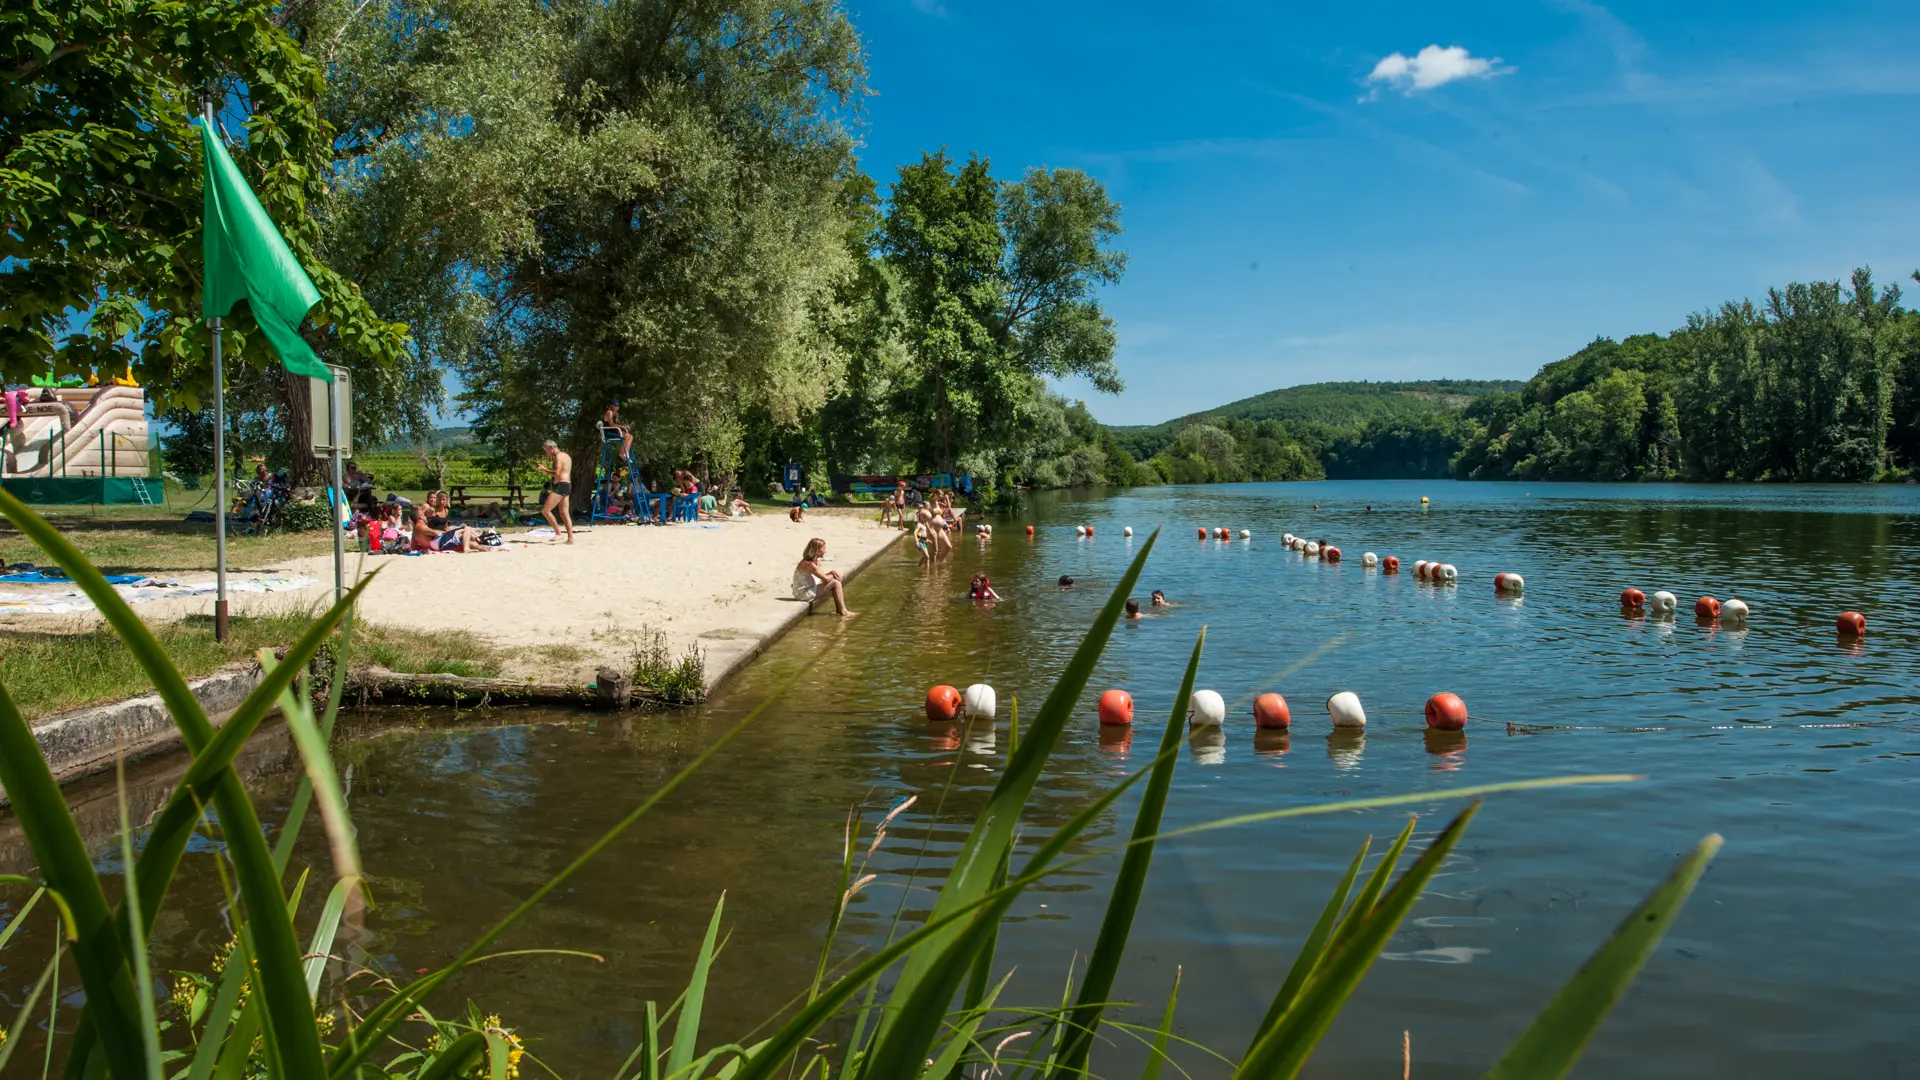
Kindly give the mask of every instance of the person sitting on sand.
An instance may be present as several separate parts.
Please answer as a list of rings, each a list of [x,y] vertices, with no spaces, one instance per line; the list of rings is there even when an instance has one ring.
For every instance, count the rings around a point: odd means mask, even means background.
[[[756,516],[754,512],[741,493],[736,490],[731,497],[730,513],[735,518]]]
[[[1124,607],[1125,611],[1125,617],[1129,620],[1137,620],[1142,618],[1141,606],[1138,600],[1130,597],[1125,603]]]
[[[817,537],[810,540],[804,548],[802,558],[795,567],[792,585],[793,597],[807,601],[810,607],[823,592],[833,598],[837,615],[844,617],[858,614],[847,607],[843,581],[837,571],[821,569],[820,562],[826,552],[826,541]]]
[[[429,493],[425,500],[425,506],[430,514],[437,517],[450,518],[450,497],[446,491],[438,489]]]
[[[804,503],[797,502],[789,507],[789,520],[796,523],[803,523],[805,518],[805,507]]]
[[[720,512],[717,498],[709,492],[699,495],[697,503],[697,516],[702,519],[715,520],[721,520],[725,517]]]

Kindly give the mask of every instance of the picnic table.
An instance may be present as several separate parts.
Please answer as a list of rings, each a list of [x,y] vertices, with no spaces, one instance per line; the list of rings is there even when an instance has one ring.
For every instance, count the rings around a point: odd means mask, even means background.
[[[465,512],[472,501],[504,501],[509,511],[517,510],[523,499],[523,491],[519,485],[494,486],[488,485],[450,485],[447,489],[451,508]]]

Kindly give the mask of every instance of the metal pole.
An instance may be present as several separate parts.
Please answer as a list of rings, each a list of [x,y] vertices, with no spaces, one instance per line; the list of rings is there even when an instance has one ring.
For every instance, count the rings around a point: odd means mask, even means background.
[[[211,359],[215,396],[214,416],[215,440],[216,586],[215,617],[215,636],[218,643],[227,643],[230,638],[226,582],[227,558],[227,503],[224,440],[225,429],[224,388],[221,348],[221,321],[218,317],[207,320],[211,333]],[[215,133],[212,98],[210,93],[203,103],[202,120],[208,131]]]
[[[221,343],[221,319],[208,319],[211,332],[211,356],[215,389],[214,419],[215,437],[216,590],[215,613],[215,634],[217,643],[229,642],[229,614],[226,585],[227,553],[227,504],[224,436],[225,417]]]
[[[340,427],[339,383],[338,378],[327,385],[329,444],[331,455],[333,495],[333,516],[332,527],[333,537],[335,598],[337,604],[344,594],[344,539],[340,519],[347,507],[343,481],[342,433]]]

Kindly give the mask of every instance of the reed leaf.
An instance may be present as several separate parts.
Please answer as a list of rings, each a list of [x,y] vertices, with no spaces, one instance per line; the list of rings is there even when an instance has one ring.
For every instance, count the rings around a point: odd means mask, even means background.
[[[954,1075],[964,1055],[973,1044],[976,1033],[994,1006],[1012,975],[1011,970],[984,995],[976,1007],[966,1010],[952,1037],[947,1044],[935,1057],[931,1065],[921,1075],[927,1080],[945,1080]]]
[[[336,882],[324,906],[312,937],[308,952],[305,974],[310,999],[317,999],[319,985],[350,895],[360,883],[358,878],[342,878]]]
[[[676,1025],[673,1043],[668,1052],[666,1071],[669,1076],[678,1075],[692,1062],[697,1046],[705,994],[724,909],[725,896],[723,892],[716,905],[684,995]]]
[[[147,1080],[162,1080],[162,1061],[158,1037],[159,1027],[145,933],[138,919],[131,922],[132,935],[129,950],[142,1030]],[[119,828],[119,844],[127,904],[136,911],[140,908],[137,875],[133,873],[134,861],[132,831],[126,799],[124,756],[116,759],[116,800]]]
[[[436,1057],[432,1064],[420,1074],[419,1080],[450,1080],[458,1076],[487,1050],[487,1036],[481,1032],[471,1031],[458,1037]]]
[[[320,809],[332,856],[336,879],[360,883],[363,879],[356,838],[329,745],[315,722],[307,693],[296,694],[290,686],[277,696],[280,709],[301,758],[305,773]],[[264,672],[271,673],[277,666],[271,651],[262,649],[257,656]]]
[[[1270,1030],[1292,1003],[1300,988],[1316,968],[1323,956],[1329,939],[1351,892],[1352,885],[1368,853],[1371,842],[1371,837],[1363,841],[1354,859],[1344,874],[1302,946],[1288,975],[1254,1034],[1251,1043],[1256,1043]]]
[[[1157,529],[1145,542],[1053,686],[980,813],[941,890],[932,913],[935,918],[959,907],[968,906],[988,892],[1002,853],[1009,849],[1017,823],[1048,759],[1106,645],[1159,534]],[[894,1000],[908,1000],[960,929],[956,927],[909,956],[895,988]],[[895,1019],[891,1007],[881,1021],[882,1042]]]
[[[973,903],[933,916],[912,932],[884,946],[824,990],[766,1042],[740,1072],[740,1080],[767,1080],[779,1070],[783,1062],[866,985],[870,1002],[875,989],[869,984],[905,955],[935,939],[945,937],[977,913],[1002,912],[1020,892],[1050,872],[1048,866],[1062,849],[1147,772],[1143,770],[1134,774],[1073,817],[1040,847],[1022,874],[1001,889],[976,899]],[[954,986],[948,985],[948,996],[932,1009],[936,1035],[946,1000],[950,999]],[[864,1076],[887,1075],[875,1069],[872,1054],[865,1060]],[[857,1055],[850,1045],[846,1075],[854,1071]],[[924,1062],[924,1056],[910,1061],[913,1066]]]
[[[1160,754],[1143,794],[1132,832],[1135,843],[1129,846],[1113,882],[1109,903],[1082,984],[1078,1005],[1066,1022],[1064,1041],[1051,1077],[1085,1076],[1095,1033],[1122,959],[1150,867],[1154,848],[1153,838],[1159,831],[1182,739],[1182,712],[1192,693],[1207,633],[1203,626],[1197,638],[1160,745]]]
[[[138,1000],[122,942],[88,852],[61,793],[28,726],[4,686],[0,684],[0,782],[12,800],[12,808],[50,890],[61,894],[73,916],[73,955],[97,1029],[107,1035],[106,1062],[115,1076],[138,1078],[147,1074]],[[0,491],[0,499],[13,499]]]
[[[1177,965],[1175,975],[1156,1036],[1151,1046],[1151,1055],[1142,1075],[1142,1080],[1159,1080],[1163,1064],[1168,1060],[1167,1051],[1171,1038],[1182,972],[1182,968]]]
[[[1268,1033],[1251,1048],[1235,1076],[1263,1080],[1289,1080],[1297,1074],[1371,966],[1482,804],[1476,800],[1455,817],[1376,905],[1366,912],[1350,934],[1325,957],[1292,1005]]]
[[[1365,884],[1337,928],[1328,947],[1329,951],[1337,951],[1352,934],[1365,916],[1371,913],[1411,839],[1417,819],[1411,816]]]
[[[1721,835],[1711,833],[1692,849],[1643,902],[1629,914],[1489,1072],[1486,1080],[1557,1080],[1569,1072],[1610,1010],[1639,972],[1651,952],[1677,916],[1723,843]]]

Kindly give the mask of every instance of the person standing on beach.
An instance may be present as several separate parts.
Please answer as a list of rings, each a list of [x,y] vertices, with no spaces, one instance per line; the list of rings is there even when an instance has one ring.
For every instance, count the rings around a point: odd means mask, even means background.
[[[574,543],[570,503],[571,487],[571,457],[559,449],[556,442],[550,439],[543,442],[543,451],[551,461],[551,465],[536,465],[537,470],[551,478],[551,487],[542,504],[541,514],[558,535],[564,530],[566,544],[570,545]],[[564,507],[560,519],[556,520],[554,512],[557,507]]]

